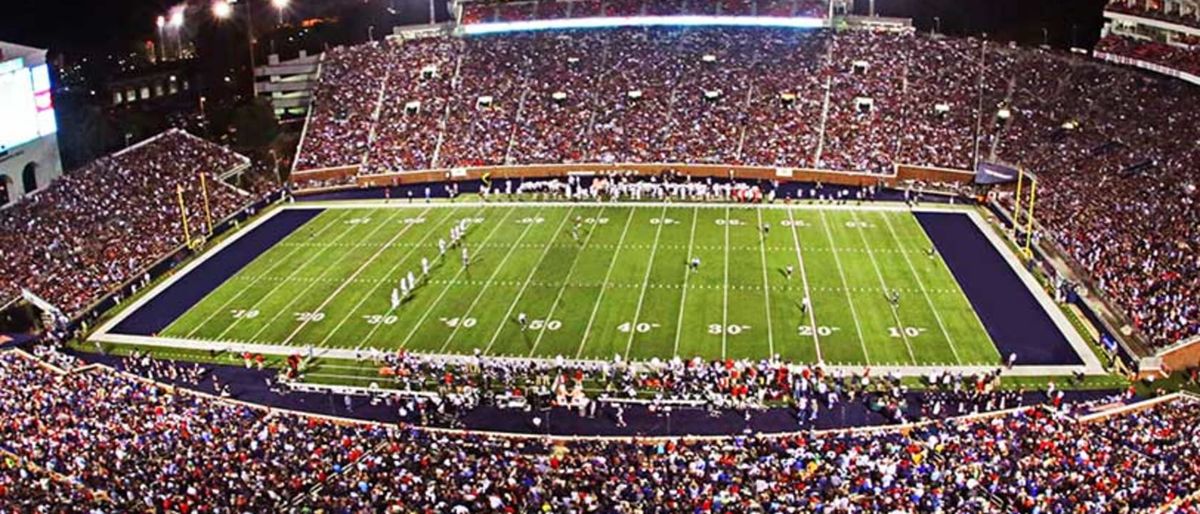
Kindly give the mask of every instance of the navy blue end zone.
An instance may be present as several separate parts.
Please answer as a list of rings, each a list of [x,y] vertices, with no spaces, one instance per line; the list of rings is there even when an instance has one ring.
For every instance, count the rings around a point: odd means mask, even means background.
[[[1002,356],[1016,353],[1018,365],[1079,365],[1083,362],[1070,343],[1022,280],[969,216],[962,213],[917,212],[915,216],[938,250],[967,297]]]
[[[113,333],[151,336],[162,330],[261,254],[321,213],[324,209],[298,209],[281,211],[211,256],[156,296],[130,314],[112,329]]]

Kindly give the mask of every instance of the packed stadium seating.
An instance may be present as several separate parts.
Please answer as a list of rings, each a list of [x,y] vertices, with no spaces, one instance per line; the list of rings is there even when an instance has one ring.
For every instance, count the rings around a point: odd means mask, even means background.
[[[365,173],[486,165],[591,162],[671,162],[806,167],[885,173],[898,163],[969,169],[977,157],[1020,164],[1040,178],[1038,218],[1045,232],[1091,272],[1097,286],[1120,306],[1154,345],[1163,346],[1200,334],[1200,306],[1184,300],[1200,295],[1200,268],[1189,250],[1200,246],[1200,210],[1195,208],[1199,128],[1187,115],[1200,107],[1200,91],[1185,84],[1052,51],[1008,47],[976,40],[887,33],[705,28],[544,32],[392,42],[330,52],[317,96],[319,100],[302,147],[299,170],[357,164],[367,152]],[[369,119],[378,105],[379,121]]]
[[[1150,40],[1140,39],[1114,34],[1108,34],[1097,43],[1096,50],[1131,58],[1163,66],[1200,77],[1200,37],[1190,49]]]
[[[433,512],[564,512],[568,511],[641,512],[1147,512],[1193,494],[1200,485],[1199,434],[1200,402],[1183,395],[1149,407],[1082,423],[1046,407],[1025,407],[1005,412],[874,431],[809,432],[780,436],[739,436],[709,440],[668,439],[550,440],[321,420],[291,413],[267,411],[164,386],[103,367],[64,374],[13,351],[0,356],[0,449],[11,454],[0,472],[0,508],[20,507],[41,498],[81,498],[63,511],[88,511],[91,502],[120,511],[217,512],[230,511],[353,512],[376,511]],[[13,458],[80,484],[78,491],[61,482],[12,480],[24,472]]]
[[[805,17],[822,18],[827,16],[829,3],[821,0],[592,0],[561,0],[557,1],[529,1],[503,2],[487,1],[463,3],[461,23],[466,24],[606,16],[633,16],[702,15],[791,17]]]
[[[1158,1],[1150,2],[1138,0],[1112,0],[1105,8],[1105,10],[1174,23],[1191,27],[1200,28],[1200,10],[1193,5],[1188,13],[1181,12],[1187,1]]]
[[[18,297],[23,287],[56,305],[69,316],[77,313],[108,293],[114,287],[140,276],[149,266],[184,242],[176,191],[180,185],[184,191],[192,234],[201,234],[206,223],[199,174],[208,173],[209,206],[214,220],[222,219],[254,200],[249,196],[216,180],[216,174],[247,163],[245,158],[225,148],[180,131],[171,131],[123,152],[100,159],[62,177],[45,190],[0,212],[0,256],[12,272],[0,277],[0,301],[6,302]]]

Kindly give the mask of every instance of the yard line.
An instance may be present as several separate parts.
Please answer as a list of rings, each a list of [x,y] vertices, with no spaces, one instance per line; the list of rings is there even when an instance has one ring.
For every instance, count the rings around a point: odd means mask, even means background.
[[[505,255],[487,280],[488,284],[478,292],[462,316],[467,318],[471,312],[490,287],[491,283],[503,268],[505,264],[518,247],[520,243],[536,223],[530,223],[527,224],[516,241],[508,250]],[[459,323],[453,328],[445,341],[439,350],[439,353],[445,353],[447,347],[463,324]],[[544,207],[539,206],[533,217],[537,217],[542,211]]]
[[[666,209],[668,209],[664,203],[660,217],[660,223],[657,225],[654,242],[652,247],[647,269],[645,273],[637,306],[627,342],[627,347],[624,356],[627,361],[631,348],[633,339],[637,332],[636,327],[640,320],[640,315],[649,281],[649,277],[653,268],[654,260],[661,234],[662,228],[665,224],[661,218],[665,218]]]
[[[884,279],[878,262],[864,233],[865,231],[861,226],[855,229],[858,233],[863,243],[871,262],[876,275],[881,285],[885,290],[885,296],[889,289]],[[905,326],[900,316],[898,306],[889,301],[890,309],[897,324],[897,330],[905,344],[914,364],[918,364],[910,341],[905,331]],[[850,211],[852,217],[857,223],[862,224],[854,210]]]
[[[319,280],[315,280],[304,287],[299,293],[293,294],[291,299],[251,336],[250,341],[256,341],[261,334],[285,313],[301,298],[312,288],[319,283]],[[385,221],[378,223],[376,227],[370,230],[364,239],[372,236],[392,221],[404,211],[398,208],[395,213],[388,217]],[[319,279],[325,276],[334,266],[328,264],[317,277]],[[338,264],[353,252],[348,252],[337,257],[333,262]]]
[[[957,363],[962,364],[962,361],[958,354],[956,346],[939,313],[932,301],[907,252],[901,252],[903,257],[917,282],[918,286],[928,305],[933,312],[940,329],[946,337],[951,349]],[[903,245],[891,223],[888,214],[880,214],[887,226],[892,237],[896,242],[899,247],[903,250]]]
[[[419,319],[412,327],[409,333],[399,346],[399,348],[404,348],[432,312],[450,290],[454,282],[460,276],[466,272],[467,268],[463,267],[451,278],[438,296],[433,300]],[[517,210],[517,207],[510,207],[500,221],[494,225],[482,243],[492,240],[491,239],[511,214]],[[376,330],[382,326],[382,324],[376,324],[368,333],[363,341],[370,341]],[[480,247],[484,246],[484,243],[477,246]]]
[[[352,318],[367,300],[380,288],[389,283],[395,283],[391,280],[385,280],[377,283],[348,311],[338,323],[316,346],[324,346],[344,325],[348,320]],[[448,221],[453,222],[454,218],[452,210],[448,210],[449,215],[435,223],[438,227],[425,231],[425,234],[417,244],[411,245],[410,249],[401,259],[397,259],[393,265],[388,268],[387,276],[392,275],[405,262],[430,238],[436,233],[441,233],[442,225]],[[361,348],[366,341],[364,338],[355,348]]]
[[[393,236],[364,262],[329,295],[314,309],[309,312],[321,312],[325,308],[372,263],[398,239],[410,230],[417,223],[405,223],[404,227]],[[311,318],[302,320],[302,321],[284,340],[280,345],[288,345],[301,330],[310,322]],[[417,216],[421,219],[431,211],[428,207]],[[416,250],[415,246],[406,252],[405,259]],[[427,231],[427,236],[433,231]]]
[[[757,222],[760,238],[760,253],[765,307],[767,320],[767,326],[769,353],[769,357],[773,359],[776,354],[774,349],[771,311],[769,279],[767,270],[766,253],[766,233],[761,230],[764,225],[762,215],[762,209],[756,209]],[[818,347],[818,363],[820,361],[819,345]]]
[[[682,289],[682,293],[675,334],[673,356],[678,356],[679,352],[679,345],[683,329],[683,320],[687,294],[688,283],[691,273],[686,267],[685,262],[685,275]],[[689,262],[692,257],[693,245],[698,214],[698,207],[693,207],[693,216],[687,249],[687,258]]]
[[[221,304],[218,309],[209,314],[201,323],[197,325],[185,335],[185,338],[190,338],[219,314],[225,311],[229,305],[239,298],[256,284],[267,277],[275,270],[279,267],[284,265],[296,252],[300,251],[301,247],[295,247],[280,258],[274,261],[266,271],[244,286],[228,299]],[[318,230],[311,237],[315,237],[320,235],[330,228],[336,225],[336,221],[340,220],[350,215],[354,211],[346,210]],[[263,252],[263,254],[267,253],[269,249]],[[169,332],[169,328],[163,332]],[[181,315],[180,319],[184,319]]]
[[[809,304],[807,308],[815,346],[818,363],[824,363],[819,340],[818,327],[815,320],[815,305],[810,294],[810,288],[805,267],[794,216],[792,209],[787,209],[792,234],[801,278],[804,291],[804,296],[809,300]]]
[[[281,282],[265,294],[254,301],[247,310],[255,310],[263,301],[272,296],[280,289],[287,286],[287,281],[293,278],[298,273],[334,246],[319,249],[284,276],[286,280]],[[220,340],[231,330],[237,326],[244,319],[236,318],[230,323],[213,339]],[[339,241],[354,230],[358,225],[350,224],[347,228],[336,236],[333,240],[334,242]],[[355,211],[349,211],[350,215],[339,217],[338,221],[349,217]]]
[[[487,355],[490,351],[529,285],[535,275],[537,270],[542,266],[555,240],[561,233],[563,228],[575,210],[575,206],[571,206],[556,229],[552,237],[545,245],[536,265],[531,267],[530,271],[517,294],[514,297],[507,311],[501,320],[496,330],[483,351],[483,355]],[[543,323],[543,330],[550,321],[548,317]]]
[[[722,359],[727,358],[728,320],[728,296],[729,284],[728,280],[729,274],[729,228],[730,222],[729,217],[730,213],[730,209],[727,205],[725,209],[724,240],[724,276],[723,299],[723,320],[721,332],[722,338]]]
[[[835,248],[832,253],[842,284],[842,288],[846,296],[861,347],[864,353],[864,360],[870,365],[869,352],[866,345],[859,319],[845,274],[844,269],[840,260],[839,253]],[[826,235],[832,247],[836,247],[831,231],[829,228],[824,211],[818,211]],[[798,238],[796,244],[799,245]]]
[[[601,289],[593,308],[576,354],[576,360],[581,356],[590,335],[590,332],[608,286],[608,282],[611,276],[615,263],[619,257],[628,229],[636,213],[637,206],[635,206],[630,209],[628,218],[620,236],[611,261],[601,285]]]
[[[553,319],[556,309],[568,287],[571,277],[576,268],[583,250],[587,249],[597,227],[593,227],[589,232],[580,250],[576,253],[568,272],[558,292],[549,312],[546,317],[546,323],[544,323],[536,338],[528,355],[533,357],[539,344],[547,330],[546,324]],[[596,217],[599,218],[603,216],[606,206],[602,206]]]

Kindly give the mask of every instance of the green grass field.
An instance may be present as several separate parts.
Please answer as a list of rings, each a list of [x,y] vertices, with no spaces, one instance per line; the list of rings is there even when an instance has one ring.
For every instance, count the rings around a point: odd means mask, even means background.
[[[159,334],[181,338],[351,349],[367,347],[437,353],[472,353],[476,348],[490,355],[610,359],[615,355],[636,360],[672,357],[763,358],[776,354],[792,361],[855,365],[962,365],[998,363],[1000,356],[942,259],[926,253],[932,245],[915,218],[907,212],[862,209],[764,208],[738,206],[602,205],[434,206],[418,205],[329,209],[260,256]],[[437,242],[463,218],[473,220],[465,240],[473,256],[470,267],[462,267],[457,249],[438,261]],[[422,256],[436,263],[430,274],[398,309],[390,309],[391,288],[409,271],[419,276]],[[893,308],[884,291],[900,291],[899,308]],[[686,265],[692,256],[701,259],[699,270],[691,273]],[[570,230],[578,217],[583,220],[577,243]],[[805,313],[800,306],[806,290],[813,307]],[[515,320],[523,312],[530,321],[524,330]],[[790,277],[783,270],[790,265],[796,270]]]

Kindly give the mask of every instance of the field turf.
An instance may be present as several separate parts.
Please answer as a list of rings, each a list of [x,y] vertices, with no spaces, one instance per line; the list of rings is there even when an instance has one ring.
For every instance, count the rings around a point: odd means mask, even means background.
[[[482,206],[406,205],[369,208],[330,208],[269,249],[168,326],[160,335],[198,340],[229,341],[309,347],[405,349],[433,353],[470,353],[478,349],[488,355],[643,360],[657,357],[764,358],[774,355],[793,361],[853,365],[955,365],[994,364],[1001,358],[963,292],[911,213],[898,210],[839,208],[763,208],[733,205],[668,205],[538,204]],[[465,239],[472,261],[465,269],[456,248],[439,260],[437,242],[461,219],[471,220]],[[435,265],[398,309],[391,309],[390,296],[400,277],[410,272],[420,278],[422,257]],[[695,272],[686,265],[695,256],[701,263]],[[898,291],[900,300],[894,307],[887,296]],[[528,317],[524,329],[516,320],[520,312]],[[813,308],[801,309],[806,293]],[[571,236],[578,219],[578,241]]]

